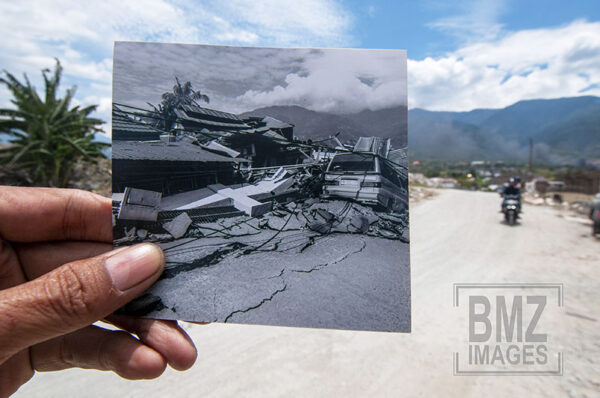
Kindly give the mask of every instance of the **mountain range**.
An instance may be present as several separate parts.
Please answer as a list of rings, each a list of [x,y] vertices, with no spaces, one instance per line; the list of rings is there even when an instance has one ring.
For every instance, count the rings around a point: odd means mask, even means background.
[[[355,141],[362,136],[377,136],[385,138],[391,138],[393,146],[398,148],[406,146],[406,117],[407,107],[397,107],[374,111],[366,110],[351,114],[336,114],[314,111],[298,106],[270,106],[243,113],[239,117],[252,116],[269,116],[294,125],[294,135],[300,138],[318,141],[340,133],[339,138],[344,142]]]
[[[534,142],[534,161],[549,164],[576,164],[583,160],[600,159],[600,97],[583,96],[570,98],[525,100],[501,109],[477,109],[467,112],[432,111],[397,107],[373,111],[367,110],[351,114],[335,114],[315,111],[296,106],[271,106],[244,113],[239,116],[268,116],[294,124],[294,134],[298,137],[315,141],[338,134],[341,141],[348,142],[355,141],[361,136],[378,136],[392,139],[393,147],[398,148],[406,146],[405,121],[408,115],[408,141],[410,157],[416,159],[451,161],[486,160],[527,161],[529,152],[529,138]],[[0,144],[8,138],[0,133]],[[99,141],[105,141],[105,136],[98,136]]]
[[[600,159],[600,97],[582,96],[568,98],[525,100],[501,109],[477,109],[467,112],[430,111],[421,109],[408,110],[408,132],[409,150],[412,158],[452,161],[483,159],[488,160],[527,161],[529,152],[529,138],[534,142],[534,158],[536,162],[556,164],[578,163],[583,159]],[[294,124],[296,136],[314,140],[322,139],[340,132],[339,138],[343,141],[355,140],[361,136],[377,136],[391,138],[393,146],[397,148],[405,145],[402,132],[405,127],[406,107],[396,107],[374,111],[366,110],[358,113],[341,115],[313,111],[297,106],[273,106],[258,109],[241,115],[269,116]]]

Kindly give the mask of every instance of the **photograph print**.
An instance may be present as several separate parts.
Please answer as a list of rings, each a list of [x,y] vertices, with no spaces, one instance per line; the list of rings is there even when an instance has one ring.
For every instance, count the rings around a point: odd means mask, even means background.
[[[407,151],[407,63],[404,50],[259,48],[135,42],[115,42],[112,118],[113,216],[114,245],[118,247],[153,241],[165,251],[166,267],[160,279],[141,296],[120,309],[119,313],[160,319],[395,332],[411,332],[411,315]]]

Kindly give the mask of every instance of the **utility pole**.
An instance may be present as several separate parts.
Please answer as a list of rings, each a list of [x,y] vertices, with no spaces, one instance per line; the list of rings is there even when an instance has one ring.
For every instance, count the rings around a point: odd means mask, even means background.
[[[529,170],[531,174],[533,170],[533,139],[531,138],[529,138]]]

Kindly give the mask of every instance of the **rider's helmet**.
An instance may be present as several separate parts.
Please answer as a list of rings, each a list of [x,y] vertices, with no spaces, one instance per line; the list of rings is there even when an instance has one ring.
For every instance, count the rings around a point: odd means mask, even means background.
[[[516,179],[514,177],[510,177],[512,178],[509,178],[509,185],[514,187],[517,183]]]

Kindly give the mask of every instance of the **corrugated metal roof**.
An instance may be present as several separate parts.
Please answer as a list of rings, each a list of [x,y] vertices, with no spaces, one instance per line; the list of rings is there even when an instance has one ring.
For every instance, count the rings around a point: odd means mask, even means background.
[[[143,122],[133,120],[127,117],[113,114],[112,123],[112,131],[118,130],[131,132],[152,133],[164,134],[165,133]]]
[[[181,105],[182,109],[187,112],[196,113],[209,116],[226,119],[239,122],[239,123],[244,124],[241,120],[237,115],[225,112],[202,107],[195,105]]]
[[[242,122],[236,123],[228,123],[213,121],[206,119],[200,119],[189,116],[187,113],[182,111],[183,110],[176,109],[175,112],[181,122],[189,121],[203,125],[207,125],[215,127],[228,128],[236,129],[245,128],[249,128],[249,126]]]
[[[137,160],[179,161],[218,162],[249,162],[245,159],[233,158],[216,154],[212,152],[205,150],[196,145],[185,142],[176,142],[169,145],[159,141],[114,141],[112,148],[112,159]]]

